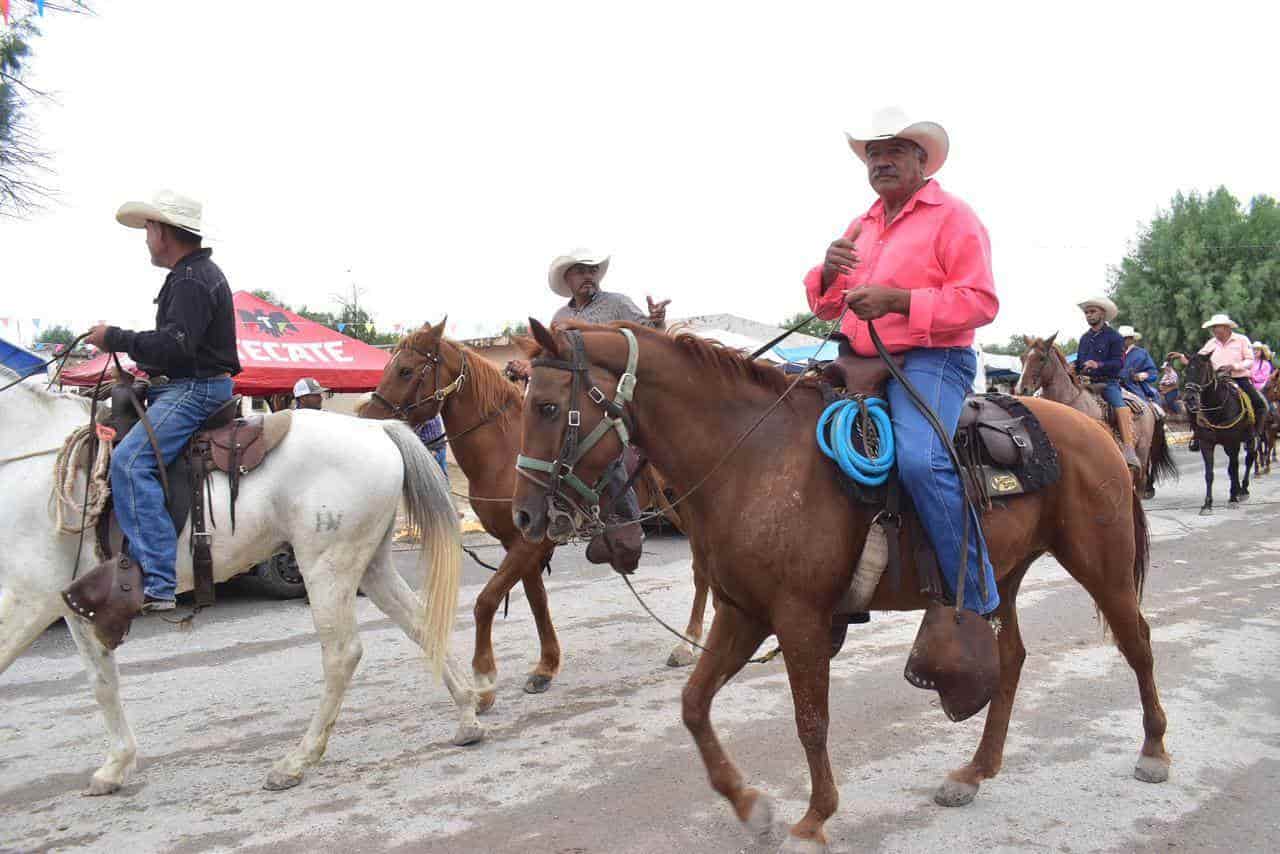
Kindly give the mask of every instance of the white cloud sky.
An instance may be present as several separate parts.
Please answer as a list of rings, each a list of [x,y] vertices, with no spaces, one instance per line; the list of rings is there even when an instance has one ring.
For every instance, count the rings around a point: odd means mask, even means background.
[[[326,308],[354,279],[382,326],[449,318],[464,337],[556,309],[544,275],[550,258],[580,243],[614,252],[607,289],[672,299],[672,317],[726,311],[773,323],[806,307],[800,278],[850,220],[875,200],[841,133],[866,122],[875,107],[893,103],[949,128],[953,149],[939,182],[974,206],[991,232],[1002,314],[978,339],[1000,342],[1012,332],[1080,331],[1074,303],[1101,288],[1135,232],[1176,191],[1225,185],[1241,199],[1280,188],[1280,167],[1270,155],[1280,124],[1269,94],[1280,13],[1271,3],[712,3],[213,3],[190,0],[97,0],[95,18],[48,18],[33,61],[38,83],[61,93],[58,105],[37,114],[42,139],[54,153],[63,204],[26,222],[0,221],[0,315],[87,325],[97,319],[146,326],[163,273],[148,265],[142,235],[113,223],[117,205],[167,186],[205,199],[218,261],[236,289],[268,288],[292,304]]]

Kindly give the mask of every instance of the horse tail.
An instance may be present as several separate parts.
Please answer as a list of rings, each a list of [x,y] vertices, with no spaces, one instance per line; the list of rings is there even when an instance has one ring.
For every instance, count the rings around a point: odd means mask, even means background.
[[[1148,472],[1147,483],[1153,486],[1163,481],[1178,479],[1180,474],[1176,463],[1173,458],[1167,439],[1166,428],[1166,419],[1162,417],[1157,420],[1154,427],[1152,440],[1148,460]]]
[[[411,530],[418,534],[422,545],[420,566],[424,579],[417,623],[422,646],[437,677],[442,671],[454,623],[461,572],[461,541],[456,510],[451,500],[448,482],[435,458],[428,452],[415,433],[402,422],[386,421],[384,429],[399,451],[404,463],[403,497]]]
[[[1135,553],[1133,571],[1136,592],[1139,604],[1141,602],[1147,573],[1149,567],[1150,547],[1150,533],[1140,494],[1135,490],[1132,499],[1132,508],[1134,523]]]

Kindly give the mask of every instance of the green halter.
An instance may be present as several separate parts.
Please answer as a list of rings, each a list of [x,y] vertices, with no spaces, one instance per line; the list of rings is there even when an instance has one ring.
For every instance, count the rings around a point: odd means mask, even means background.
[[[624,449],[629,445],[630,434],[626,421],[625,405],[632,400],[636,383],[636,370],[638,359],[638,344],[633,331],[624,328],[619,330],[628,342],[628,354],[625,372],[620,376],[615,397],[610,401],[597,386],[591,386],[587,392],[588,398],[602,409],[604,414],[599,424],[579,442],[581,418],[579,399],[583,386],[589,382],[589,368],[580,331],[572,330],[566,332],[573,349],[572,361],[542,357],[533,361],[533,367],[548,367],[570,372],[572,376],[571,409],[568,413],[568,426],[559,457],[554,462],[518,455],[516,463],[518,473],[533,471],[549,474],[548,499],[559,496],[561,483],[567,484],[592,508],[598,508],[601,491],[605,484],[607,471],[590,487],[572,471],[577,463],[611,430],[616,431]]]

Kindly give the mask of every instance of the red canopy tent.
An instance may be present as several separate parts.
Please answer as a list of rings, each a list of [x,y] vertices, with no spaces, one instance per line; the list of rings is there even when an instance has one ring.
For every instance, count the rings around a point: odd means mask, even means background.
[[[233,295],[237,325],[237,348],[242,370],[234,379],[235,391],[246,395],[261,396],[291,391],[295,382],[302,377],[312,377],[325,387],[338,392],[364,392],[376,388],[390,356],[385,352],[271,304],[247,292],[237,291]],[[64,372],[61,380],[67,385],[91,386],[97,383],[109,354],[103,354]],[[121,356],[122,365],[136,373],[140,373],[127,357]]]

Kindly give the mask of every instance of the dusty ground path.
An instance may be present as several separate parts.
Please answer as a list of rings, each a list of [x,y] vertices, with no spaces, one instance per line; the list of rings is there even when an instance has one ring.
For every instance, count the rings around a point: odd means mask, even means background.
[[[319,655],[305,604],[230,598],[185,635],[148,623],[122,648],[123,693],[140,745],[140,772],[121,795],[94,800],[80,795],[104,747],[99,715],[64,627],[55,627],[0,678],[0,850],[355,852],[767,852],[777,845],[749,843],[711,789],[679,717],[679,695],[686,673],[663,666],[673,640],[643,615],[620,581],[565,554],[550,579],[551,603],[565,653],[563,673],[545,696],[526,696],[519,687],[536,651],[532,622],[519,595],[494,630],[501,680],[487,743],[463,750],[448,745],[455,713],[402,636],[365,600],[359,601],[365,652],[324,762],[294,791],[268,794],[260,786],[269,766],[299,737],[319,695]],[[1144,610],[1153,627],[1159,683],[1169,718],[1173,774],[1165,785],[1140,784],[1130,775],[1140,741],[1140,709],[1132,673],[1097,628],[1089,599],[1052,560],[1034,566],[1019,598],[1028,656],[1003,771],[968,809],[934,807],[929,795],[948,769],[969,758],[983,719],[948,724],[930,694],[912,688],[900,676],[917,617],[879,614],[869,626],[855,627],[833,670],[831,742],[842,806],[828,827],[834,851],[1050,850],[1055,851],[1265,851],[1280,846],[1280,674],[1280,477],[1258,481],[1250,506],[1203,520],[1195,515],[1202,486],[1195,460],[1179,448],[1184,481],[1150,503],[1155,547]],[[744,774],[779,798],[779,817],[793,822],[802,814],[809,781],[794,730],[783,662],[750,667],[719,696],[712,716]],[[682,625],[691,594],[687,545],[665,538],[650,541],[637,585],[659,613]],[[469,659],[472,625],[468,607],[461,608],[454,648]],[[469,604],[485,574],[474,568],[462,596]]]

